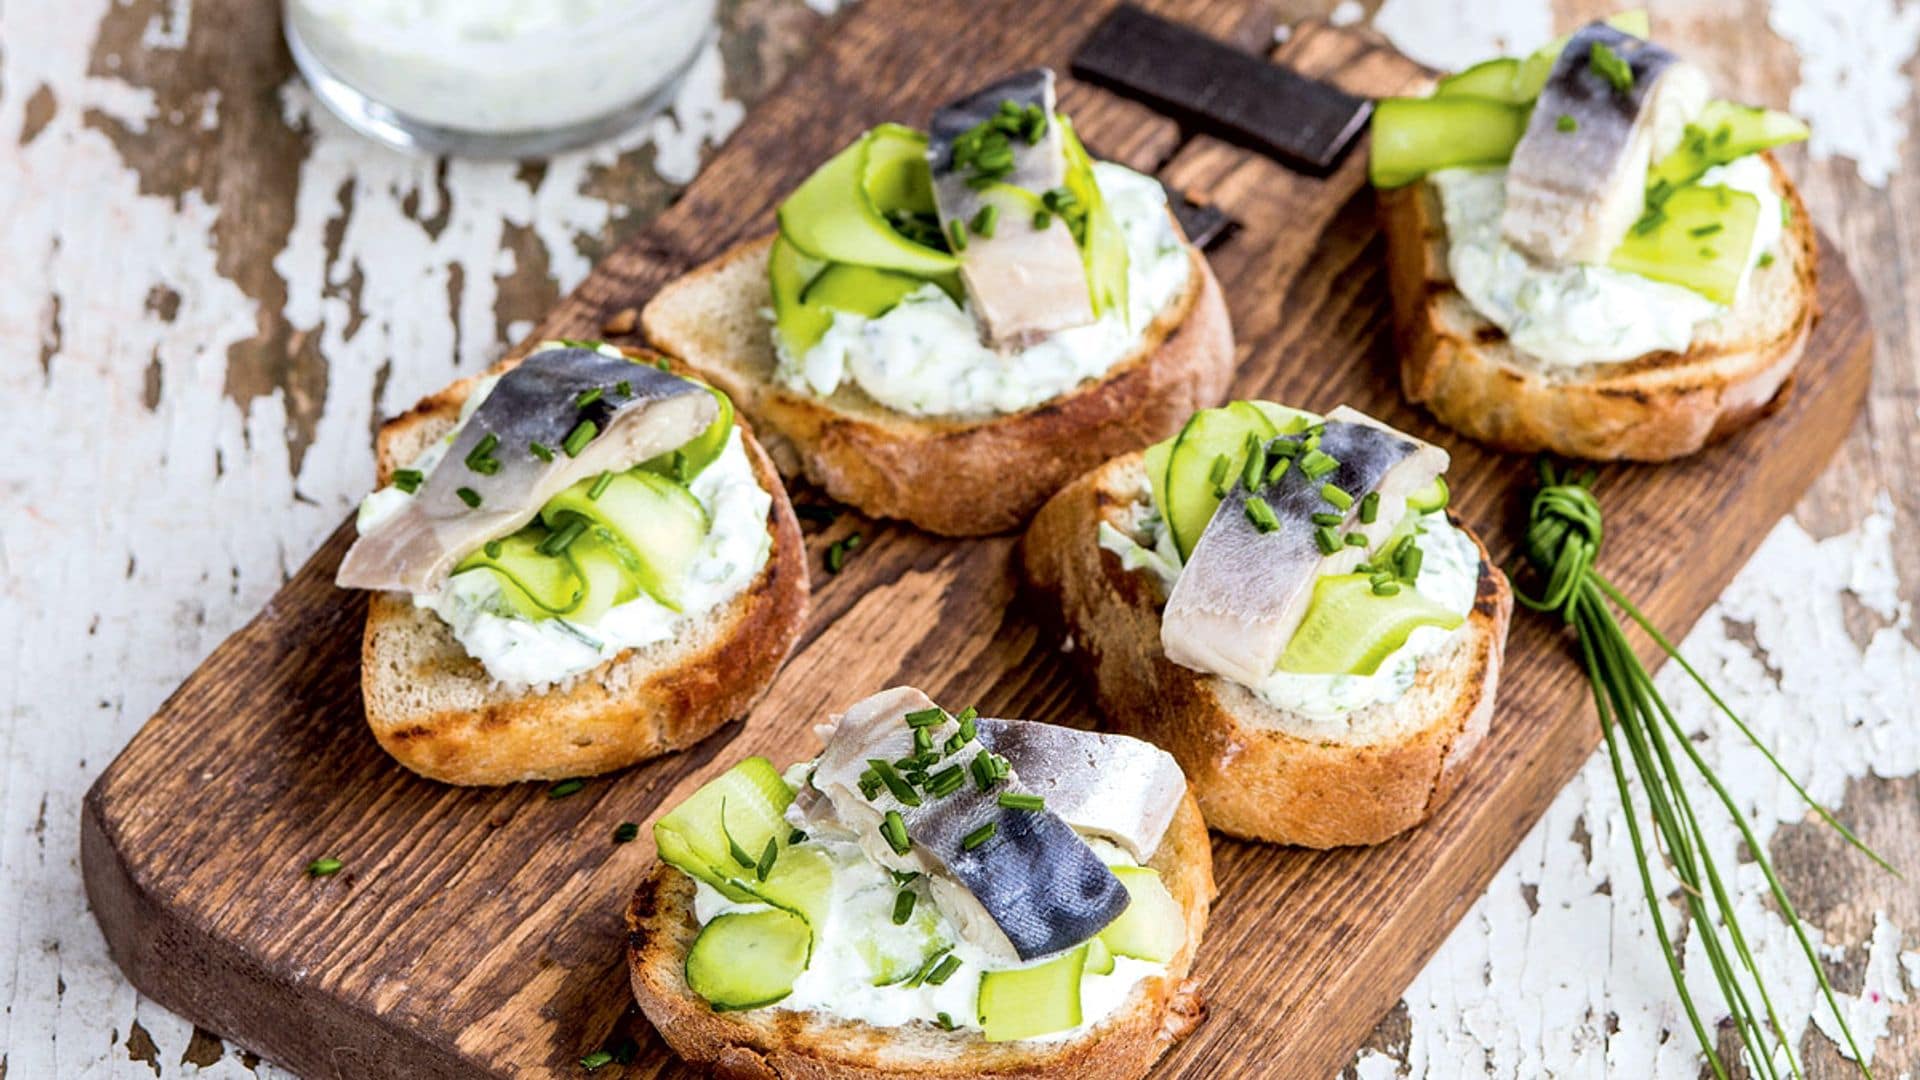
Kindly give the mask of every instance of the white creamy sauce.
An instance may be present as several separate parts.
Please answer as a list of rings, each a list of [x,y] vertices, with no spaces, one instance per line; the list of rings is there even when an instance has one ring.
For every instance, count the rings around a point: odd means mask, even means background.
[[[1687,288],[1600,265],[1543,266],[1535,264],[1501,240],[1500,223],[1505,204],[1505,169],[1441,169],[1428,177],[1439,192],[1449,244],[1448,267],[1457,288],[1482,315],[1503,330],[1516,348],[1552,367],[1630,359],[1652,351],[1685,351],[1692,343],[1697,325],[1721,315],[1728,309]],[[1747,270],[1777,248],[1782,234],[1782,205],[1766,162],[1755,154],[1709,170],[1699,183],[1725,186],[1756,195],[1760,208]]]
[[[935,1023],[943,1012],[957,1029],[979,1029],[977,1002],[982,972],[1030,965],[1010,964],[962,938],[931,896],[924,879],[910,886],[920,897],[906,926],[894,926],[891,915],[899,885],[854,842],[816,835],[806,843],[827,852],[833,863],[833,880],[825,925],[814,927],[813,955],[788,996],[769,1008],[802,1012],[818,1012],[890,1029],[916,1021]],[[1166,971],[1165,965],[1116,955],[1113,971],[1105,975],[1085,974],[1081,983],[1082,1024],[1029,1041],[1067,1041],[1114,1013],[1143,979]],[[930,936],[951,948],[960,965],[942,985],[874,985],[868,953],[878,946],[911,956]],[[732,902],[705,882],[696,882],[696,919],[702,925],[725,913],[765,909],[765,904]],[[1121,849],[1090,837],[1087,841],[1107,864],[1136,865]]]
[[[559,682],[590,669],[624,651],[672,639],[682,626],[728,601],[748,587],[768,559],[772,542],[766,526],[773,497],[760,486],[737,428],[720,455],[693,479],[688,489],[707,513],[711,525],[682,585],[682,611],[676,612],[643,593],[609,609],[592,625],[558,618],[531,620],[513,611],[506,603],[497,577],[489,573],[454,574],[434,593],[413,596],[415,605],[436,612],[468,653],[481,662],[494,680],[511,685],[540,686]],[[455,428],[423,452],[408,466],[431,475],[467,420],[498,380],[482,379],[469,394]],[[389,485],[372,493],[362,502],[356,521],[359,532],[366,534],[404,506],[413,496]]]
[[[594,120],[641,101],[673,77],[691,58],[713,24],[715,0],[389,0],[290,0],[286,15],[302,44],[334,76],[366,96],[414,120],[469,132],[498,133],[562,128]]]
[[[824,337],[801,358],[792,358],[775,335],[779,381],[794,390],[826,397],[849,381],[885,407],[910,415],[969,415],[1013,413],[1038,405],[1108,371],[1137,347],[1148,325],[1185,291],[1191,269],[1188,252],[1168,214],[1165,193],[1156,180],[1110,162],[1094,163],[1097,182],[1125,236],[1128,258],[1129,311],[1106,313],[1093,324],[1061,331],[1019,351],[1000,353],[982,344],[972,311],[929,283],[875,319],[839,311]]]
[[[1421,660],[1444,647],[1457,631],[1428,626],[1416,628],[1401,647],[1382,660],[1372,675],[1273,673],[1258,686],[1248,687],[1266,703],[1320,722],[1336,722],[1354,711],[1399,700],[1413,684]],[[1443,512],[1423,518],[1422,565],[1413,587],[1426,598],[1464,617],[1472,610],[1480,572],[1479,551],[1472,538],[1452,525]],[[1169,531],[1152,507],[1145,487],[1129,511],[1128,530],[1102,520],[1098,532],[1099,546],[1118,555],[1125,569],[1151,572],[1170,594],[1182,565]]]

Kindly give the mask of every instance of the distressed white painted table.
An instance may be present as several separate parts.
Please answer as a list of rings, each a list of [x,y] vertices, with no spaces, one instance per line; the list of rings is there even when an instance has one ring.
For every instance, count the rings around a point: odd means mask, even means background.
[[[612,246],[655,212],[819,32],[822,14],[793,0],[730,0],[720,45],[702,59],[673,110],[632,140],[536,165],[421,161],[383,151],[343,130],[289,73],[272,4],[249,0],[75,0],[7,10],[0,27],[0,226],[7,266],[0,325],[0,847],[0,1078],[270,1073],[271,1067],[141,1000],[116,972],[85,909],[76,862],[77,807],[84,788],[175,684],[264,601],[369,486],[371,426],[453,376],[485,366]],[[1791,107],[1815,122],[1814,143],[1787,156],[1819,220],[1846,253],[1869,298],[1880,345],[1870,405],[1839,459],[1688,638],[1686,648],[1822,798],[1840,806],[1869,842],[1920,872],[1920,653],[1912,609],[1920,587],[1920,326],[1920,146],[1910,139],[1920,0],[1667,0],[1653,5],[1657,33],[1684,45],[1740,97]],[[1694,1076],[1699,1068],[1646,923],[1605,760],[1599,758],[1557,801],[1350,1068],[1357,1076]],[[1920,886],[1867,871],[1738,745],[1705,739],[1823,939],[1856,1030],[1872,1038],[1880,1076],[1912,1076],[1920,1062]],[[1442,67],[1532,46],[1598,10],[1586,1],[1283,0],[1248,23],[1280,25],[1309,14],[1371,24],[1417,58]],[[1739,879],[1760,961],[1786,991],[1785,1015],[1817,1077],[1848,1075],[1758,880]],[[1701,703],[1684,696],[1688,722],[1711,729]]]

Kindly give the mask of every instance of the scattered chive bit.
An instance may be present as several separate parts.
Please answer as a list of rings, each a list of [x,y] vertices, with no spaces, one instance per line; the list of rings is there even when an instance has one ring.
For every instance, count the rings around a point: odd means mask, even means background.
[[[306,872],[309,876],[315,878],[328,877],[337,873],[343,868],[344,864],[340,859],[330,856],[317,858],[308,864]]]
[[[1611,48],[1602,42],[1594,42],[1590,51],[1589,66],[1612,86],[1616,92],[1625,93],[1633,87],[1634,75],[1630,64]]]
[[[1003,791],[996,798],[997,805],[1003,808],[1031,811],[1038,811],[1044,809],[1044,799],[1042,795]]]
[[[551,786],[546,794],[549,799],[558,799],[567,797],[577,793],[585,788],[585,780],[578,778],[571,778],[559,782]]]
[[[1423,554],[1420,548],[1411,546],[1402,557],[1399,564],[1400,576],[1408,582],[1413,582],[1418,578],[1423,560]]]
[[[915,973],[904,985],[909,988],[915,988],[925,982],[938,965],[953,951],[949,945],[940,949],[926,959],[921,966]]]
[[[754,867],[755,875],[758,881],[762,882],[766,881],[777,860],[779,849],[777,838],[769,837],[760,857]]]
[[[817,525],[828,525],[835,521],[842,512],[841,508],[822,504],[802,504],[794,507],[796,516],[802,520]]]
[[[1209,474],[1209,480],[1217,496],[1224,497],[1225,492],[1223,486],[1231,466],[1231,459],[1225,453],[1216,455],[1212,463]]]
[[[1360,520],[1363,524],[1373,524],[1377,519],[1380,497],[1377,490],[1366,494],[1361,500],[1359,516]]]
[[[932,732],[927,728],[922,727],[913,729],[912,735],[916,756],[921,757],[930,753],[933,747]]]
[[[965,783],[966,773],[962,766],[956,764],[947,767],[929,777],[925,786],[929,794],[937,798],[944,797],[959,789]]]
[[[1354,499],[1348,492],[1331,483],[1322,484],[1320,493],[1325,500],[1344,512],[1352,506]]]
[[[598,433],[597,424],[591,420],[581,420],[568,434],[563,443],[563,449],[569,457],[576,457]]]
[[[560,529],[551,533],[535,549],[541,554],[549,556],[558,556],[567,550],[578,537],[584,533],[588,525],[584,518],[573,516],[571,520]]]
[[[1339,461],[1316,447],[1306,452],[1300,459],[1301,470],[1312,480],[1318,480],[1337,469],[1339,465]]]
[[[1280,527],[1280,522],[1268,503],[1262,498],[1256,495],[1248,497],[1245,504],[1245,514],[1261,534],[1272,533]]]
[[[843,569],[847,556],[862,544],[862,535],[856,532],[830,544],[825,557],[827,567],[830,572],[837,574]]]
[[[593,1071],[612,1063],[616,1059],[611,1051],[601,1049],[586,1055],[579,1059],[580,1066],[587,1071]]]
[[[1390,581],[1371,585],[1372,592],[1376,595],[1386,597],[1397,595],[1400,591],[1400,585]]]
[[[949,952],[925,978],[926,983],[932,985],[941,985],[951,977],[963,963],[959,958]]]
[[[616,826],[612,834],[612,842],[616,844],[623,844],[631,842],[637,838],[640,826],[632,822],[623,822]]]
[[[742,868],[752,870],[758,863],[732,836],[726,822],[726,799],[721,800],[720,820],[721,832],[727,844],[730,857]]]
[[[1763,252],[1757,261],[1759,267],[1764,268],[1772,265],[1774,261],[1774,255],[1770,252]]]
[[[915,729],[936,726],[945,722],[947,715],[944,710],[937,706],[925,709],[912,711],[905,714],[904,719],[908,726]]]
[[[574,404],[576,408],[584,408],[600,400],[604,395],[604,390],[598,386],[583,391],[575,397]]]
[[[968,740],[961,734],[957,732],[945,741],[942,745],[943,754],[949,756],[959,752]]]
[[[975,783],[977,789],[983,793],[991,789],[994,782],[991,769],[988,763],[986,753],[975,755],[969,764],[968,769]]]
[[[1655,230],[1665,221],[1666,217],[1664,210],[1656,206],[1636,221],[1631,230],[1634,235],[1644,236]]]
[[[921,875],[916,871],[905,871],[891,870],[889,872],[896,885],[904,886],[918,879]]]
[[[992,839],[997,832],[997,823],[990,821],[969,832],[962,840],[962,848],[966,851],[972,851],[982,846]]]
[[[1561,114],[1556,121],[1556,130],[1562,133],[1572,133],[1578,130],[1578,122],[1571,114]]]
[[[1257,436],[1249,435],[1249,445],[1246,460],[1242,472],[1242,482],[1250,491],[1258,490],[1266,469],[1266,453]]]
[[[998,205],[991,203],[987,203],[978,211],[969,224],[971,231],[982,238],[993,238],[999,211]]]
[[[554,457],[554,453],[552,449],[537,441],[531,441],[529,445],[529,451],[537,458],[544,462],[551,463]]]
[[[892,912],[891,920],[894,925],[904,925],[911,916],[917,901],[917,894],[910,890],[903,888],[897,893]]]
[[[470,508],[478,508],[482,503],[482,498],[479,493],[469,487],[462,486],[456,489],[456,495]]]
[[[1284,458],[1293,458],[1299,456],[1303,451],[1303,445],[1300,441],[1289,439],[1273,442],[1269,447],[1270,452]]]
[[[959,733],[967,742],[976,738],[978,711],[976,707],[971,705],[964,708],[956,717],[959,728]]]
[[[804,831],[798,829],[794,829],[788,834],[787,841],[790,846],[797,845],[806,841],[808,837]]]
[[[1698,253],[1701,258],[1711,260],[1717,258],[1717,250],[1710,246],[1703,245],[1698,249]]]
[[[1363,548],[1367,546],[1367,538],[1362,534],[1355,532],[1349,532],[1342,537],[1342,541],[1345,546],[1352,547],[1361,547]]]
[[[492,455],[500,443],[497,434],[489,432],[476,443],[464,460],[464,464],[469,470],[486,475],[492,475],[498,471],[500,464]]]
[[[1316,544],[1323,555],[1330,555],[1334,553],[1342,546],[1332,527],[1328,526],[1321,526],[1315,529],[1314,535]]]
[[[499,558],[503,550],[503,542],[497,538],[486,542],[483,546],[483,550],[487,558],[491,559],[495,559]]]
[[[950,1015],[944,1011],[936,1013],[935,1021],[936,1025],[947,1031],[952,1031],[956,1029],[956,1026]]]
[[[597,501],[612,483],[614,476],[613,471],[603,471],[590,487],[588,491],[588,497],[590,501]]]
[[[888,810],[881,826],[882,835],[896,855],[906,855],[911,849],[911,842],[902,816],[896,810]]]
[[[623,397],[632,397],[633,393],[630,380],[621,380],[615,384],[615,392]]]
[[[909,807],[921,806],[920,800],[906,780],[900,775],[893,764],[881,759],[868,759],[867,764],[897,801]]]
[[[965,251],[967,244],[966,224],[958,219],[949,223],[948,232],[949,241],[953,251],[957,253]]]
[[[654,366],[659,370],[669,372],[671,371],[671,365],[669,361],[666,357],[662,356],[657,358],[654,362]]]
[[[1035,210],[1032,219],[1032,226],[1034,230],[1039,231],[1047,229],[1052,223],[1052,213],[1044,208]]]
[[[1715,222],[1689,229],[1689,235],[1696,237],[1706,237],[1722,231],[1724,227],[1722,223]]]
[[[424,473],[418,469],[404,468],[395,470],[391,476],[392,486],[407,494],[414,494],[424,481]]]
[[[1330,512],[1318,512],[1310,515],[1310,520],[1314,525],[1332,527],[1341,525],[1344,521],[1344,516],[1338,513]]]
[[[1291,464],[1291,458],[1282,455],[1269,470],[1265,481],[1267,485],[1274,485],[1286,473]]]

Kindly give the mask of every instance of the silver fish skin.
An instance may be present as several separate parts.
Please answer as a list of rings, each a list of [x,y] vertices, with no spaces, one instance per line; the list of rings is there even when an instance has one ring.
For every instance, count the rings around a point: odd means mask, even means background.
[[[654,367],[583,348],[565,347],[535,353],[504,374],[465,423],[445,456],[402,511],[354,542],[339,567],[335,582],[339,587],[424,593],[436,589],[459,561],[489,541],[509,535],[531,521],[548,500],[577,481],[610,470],[621,470],[686,444],[716,420],[719,404],[705,387]],[[465,460],[488,435],[497,436],[498,470],[490,475],[468,468]],[[560,447],[581,420],[594,421],[599,432],[574,458]],[[603,391],[599,399],[584,407],[576,405],[577,396],[594,388]],[[553,450],[552,461],[543,461],[528,449],[536,441]],[[480,505],[470,508],[457,494],[464,487],[480,495]],[[622,397],[616,387],[627,382],[633,394]]]
[[[1238,480],[1218,507],[1179,575],[1163,612],[1161,640],[1167,658],[1189,668],[1218,675],[1247,687],[1257,687],[1274,671],[1310,605],[1315,582],[1323,575],[1348,573],[1376,550],[1406,514],[1406,498],[1446,471],[1448,453],[1343,405],[1327,415],[1319,448],[1340,462],[1335,471],[1313,481],[1296,464],[1256,494]],[[1335,533],[1357,532],[1367,538],[1367,547],[1344,547],[1324,556],[1316,543],[1312,514],[1340,512],[1320,492],[1330,482],[1354,497]],[[1257,494],[1266,501],[1281,527],[1262,534],[1246,514],[1247,500]],[[1364,495],[1376,492],[1381,496],[1374,523],[1362,523],[1357,515]]]
[[[911,733],[904,720],[906,713],[934,706],[917,688],[901,687],[884,691],[851,706],[838,722],[813,771],[810,783],[826,798],[810,803],[808,822],[851,833],[867,855],[883,867],[925,874],[934,900],[963,937],[995,956],[1026,961],[1065,950],[1092,937],[1122,913],[1130,901],[1123,885],[1071,827],[1051,810],[1027,811],[997,806],[1000,791],[1031,792],[1016,770],[991,793],[980,793],[969,778],[957,791],[939,799],[922,792],[920,807],[904,805],[883,789],[871,802],[858,789],[869,759],[896,760],[914,752]],[[879,831],[887,810],[899,811],[913,845],[905,855],[895,853]],[[965,766],[986,749],[978,738],[934,767],[934,772],[952,765]],[[997,826],[994,837],[972,851],[963,850],[962,839],[990,820]],[[958,729],[950,720],[931,729],[937,746]]]
[[[1143,864],[1155,853],[1188,787],[1183,773],[1171,755],[1144,740],[1024,720],[982,718],[976,722],[980,742],[1007,759],[1026,786],[1046,799],[1046,806],[1079,833],[1096,835],[1114,842]]]
[[[1533,109],[1526,132],[1516,146],[1508,168],[1501,235],[1513,247],[1543,264],[1604,263],[1645,209],[1646,176],[1651,163],[1677,147],[1686,126],[1705,106],[1712,90],[1707,75],[1664,48],[1595,21],[1576,32],[1557,59]],[[1629,89],[1620,92],[1590,64],[1594,44],[1608,46],[1630,65],[1634,77]],[[1561,116],[1571,117],[1575,130],[1559,131]]]
[[[1056,215],[1045,229],[1035,229],[1026,215],[1011,215],[1003,208],[992,238],[969,233],[966,249],[960,253],[961,275],[985,343],[994,348],[1022,347],[1055,332],[1096,321],[1083,258],[1065,222]],[[1049,120],[1043,134],[1032,146],[1019,138],[1010,139],[1015,165],[1003,182],[1039,195],[1062,185],[1067,172],[1061,134],[1055,118],[1055,76],[1050,69],[1036,68],[1007,77],[937,110],[931,120],[927,156],[932,171],[935,200],[942,227],[951,231],[954,221],[968,226],[985,203],[983,194],[967,186],[967,171],[953,168],[953,140],[996,114],[1004,101],[1041,106]]]

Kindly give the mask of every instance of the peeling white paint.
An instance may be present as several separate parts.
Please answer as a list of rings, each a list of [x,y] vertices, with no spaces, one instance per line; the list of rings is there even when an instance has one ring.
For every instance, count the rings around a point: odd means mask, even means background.
[[[1884,187],[1899,158],[1899,149],[1908,132],[1904,114],[1912,97],[1912,86],[1904,70],[1920,45],[1920,3],[1885,0],[1773,0],[1769,15],[1770,28],[1794,46],[1800,58],[1800,83],[1789,100],[1792,111],[1815,120],[1809,149],[1818,160],[1838,155],[1853,159],[1860,179],[1875,187]]]

